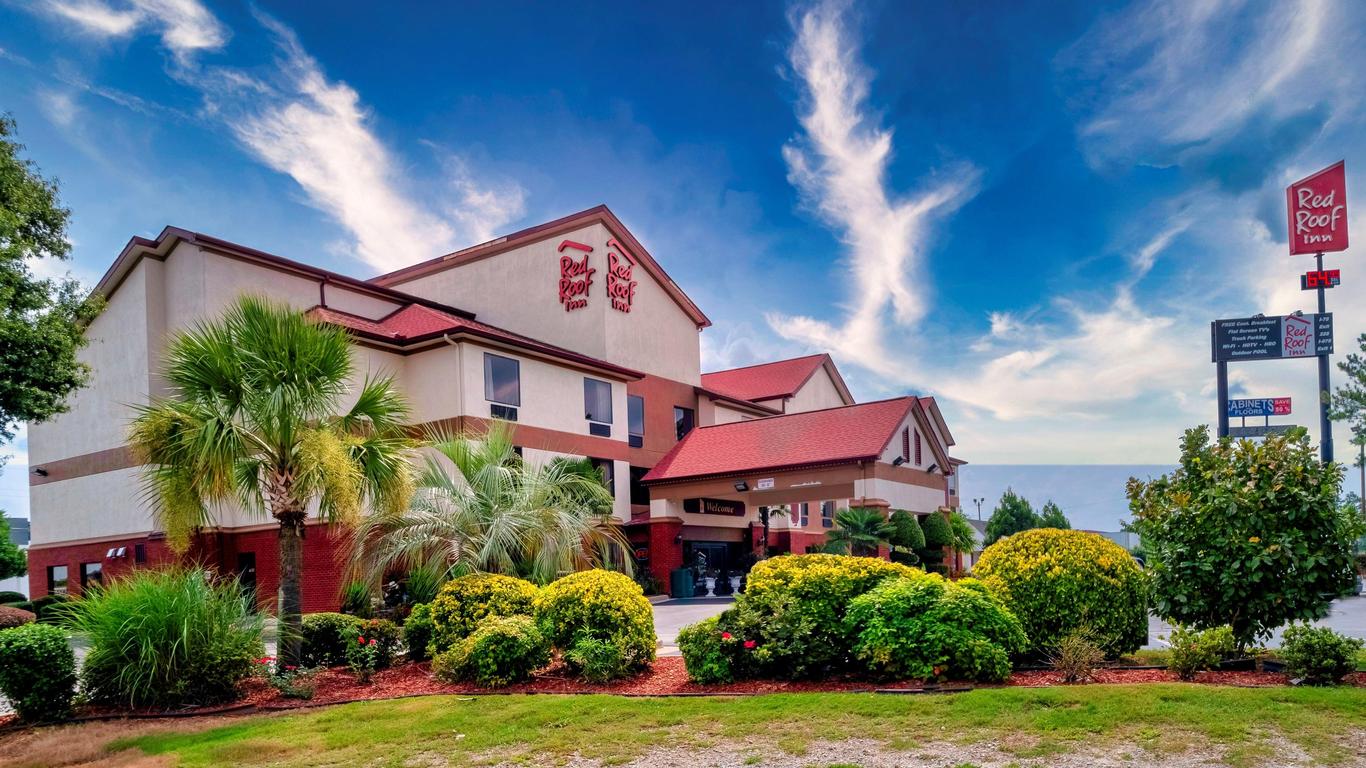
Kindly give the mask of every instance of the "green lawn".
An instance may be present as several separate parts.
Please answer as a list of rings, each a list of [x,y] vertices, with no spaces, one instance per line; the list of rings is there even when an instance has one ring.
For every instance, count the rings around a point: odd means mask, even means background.
[[[1164,684],[1141,686],[1086,686],[1044,689],[996,689],[942,696],[893,696],[865,694],[795,694],[740,698],[633,699],[607,696],[544,696],[432,697],[329,707],[298,714],[250,717],[207,731],[185,724],[185,732],[165,731],[115,740],[106,749],[135,748],[182,766],[471,765],[498,763],[557,764],[574,755],[622,763],[660,746],[737,746],[752,766],[803,755],[824,740],[871,739],[888,748],[913,751],[933,745],[999,742],[999,748],[1016,759],[1045,758],[1097,747],[1170,753],[1196,749],[1232,765],[1260,765],[1269,742],[1295,745],[1323,764],[1345,763],[1359,749],[1366,724],[1366,689],[1256,689]]]

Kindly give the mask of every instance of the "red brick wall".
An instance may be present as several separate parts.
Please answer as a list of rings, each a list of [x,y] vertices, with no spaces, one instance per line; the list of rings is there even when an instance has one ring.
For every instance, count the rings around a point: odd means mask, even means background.
[[[666,519],[657,522],[653,521],[637,527],[647,529],[646,540],[650,555],[648,568],[651,574],[666,592],[670,589],[670,572],[683,566],[683,546],[677,540],[682,529],[682,520]]]
[[[135,544],[145,544],[147,562],[140,567],[153,567],[177,562],[198,563],[224,574],[235,573],[238,553],[254,552],[256,556],[258,603],[265,609],[274,609],[279,585],[277,530],[267,529],[261,531],[213,533],[199,537],[184,558],[177,558],[162,539],[150,540],[143,538],[29,550],[31,599],[48,594],[47,565],[64,565],[68,566],[68,591],[74,595],[80,592],[80,564],[92,562],[102,562],[104,578],[109,579],[126,573],[138,566],[134,562]],[[346,556],[345,536],[340,530],[326,526],[309,526],[304,542],[304,573],[302,601],[304,612],[334,611],[339,608]],[[109,549],[126,546],[126,557],[105,558]]]

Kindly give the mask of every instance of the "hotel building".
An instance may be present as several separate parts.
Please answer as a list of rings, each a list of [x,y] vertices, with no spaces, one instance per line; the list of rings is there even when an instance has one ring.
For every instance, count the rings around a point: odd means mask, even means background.
[[[672,570],[704,561],[718,572],[737,569],[762,543],[761,510],[782,510],[768,516],[770,550],[801,552],[822,542],[838,509],[854,505],[907,509],[923,515],[957,503],[957,461],[947,453],[954,441],[934,399],[908,396],[857,405],[831,358],[825,354],[702,374],[698,340],[711,321],[608,208],[601,206],[365,281],[194,232],[169,227],[154,239],[134,237],[95,287],[108,306],[90,327],[81,357],[93,369],[89,385],[72,396],[68,413],[29,427],[32,540],[29,555],[32,593],[74,592],[113,573],[172,558],[142,496],[139,468],[125,440],[133,406],[167,394],[159,359],[169,334],[214,317],[241,294],[265,295],[351,332],[358,375],[391,375],[412,403],[414,423],[477,430],[494,418],[508,421],[525,460],[538,463],[562,455],[587,457],[600,467],[615,497],[614,516],[634,544],[637,566],[667,585]],[[269,519],[226,508],[195,539],[192,556],[245,580],[268,602],[278,587],[275,525]],[[304,610],[336,609],[342,584],[342,536],[320,523],[305,538]]]

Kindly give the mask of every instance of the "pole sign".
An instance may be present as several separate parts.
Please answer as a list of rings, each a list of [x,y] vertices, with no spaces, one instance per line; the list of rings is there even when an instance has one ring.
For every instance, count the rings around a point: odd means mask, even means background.
[[[1333,354],[1332,313],[1240,318],[1217,320],[1212,323],[1212,362],[1227,362],[1308,357]]]
[[[1264,437],[1268,435],[1278,434],[1286,434],[1292,429],[1296,428],[1297,425],[1261,425],[1259,426],[1241,426],[1229,428],[1229,436],[1235,438],[1241,438]]]
[[[1264,417],[1290,415],[1292,410],[1290,397],[1278,397],[1274,398],[1238,399],[1232,399],[1227,402],[1227,415],[1232,418]]]
[[[1347,227],[1345,162],[1340,162],[1290,185],[1287,189],[1287,201],[1290,255],[1294,255],[1341,251],[1348,249],[1348,231]]]
[[[1316,290],[1320,288],[1330,289],[1339,285],[1341,281],[1340,270],[1336,269],[1329,270],[1314,270],[1301,275],[1301,290]]]

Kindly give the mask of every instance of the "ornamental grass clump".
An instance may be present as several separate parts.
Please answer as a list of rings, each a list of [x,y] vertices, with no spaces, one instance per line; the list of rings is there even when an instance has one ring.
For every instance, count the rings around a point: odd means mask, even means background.
[[[1036,529],[1013,534],[988,547],[972,571],[993,591],[1022,623],[1033,655],[1044,656],[1074,632],[1086,627],[1109,659],[1137,650],[1148,640],[1147,578],[1125,549],[1098,534],[1072,530]]]
[[[576,674],[598,676],[598,682],[620,677],[646,667],[655,657],[656,637],[653,620],[653,610],[638,584],[625,574],[601,570],[591,570],[568,575],[542,588],[535,598],[535,616],[541,631],[552,646],[561,651],[568,667]],[[602,649],[603,644],[612,646],[611,650]]]
[[[937,574],[919,574],[887,580],[852,601],[844,622],[853,640],[851,654],[865,672],[877,678],[934,680],[952,679],[997,682],[1007,678],[1011,670],[1011,657],[1027,648],[1027,640],[1019,621],[993,596],[984,590],[962,586]]]
[[[166,707],[221,702],[235,697],[238,683],[253,674],[256,661],[264,655],[260,619],[235,580],[215,580],[209,572],[201,569],[137,570],[69,604],[64,618],[69,628],[90,645],[81,673],[83,692],[91,701],[141,707]]]
[[[442,587],[429,607],[432,628],[429,653],[434,656],[444,651],[473,634],[486,617],[531,616],[534,612],[534,602],[538,592],[537,586],[523,579],[497,574],[479,573],[459,577],[448,582]]]

